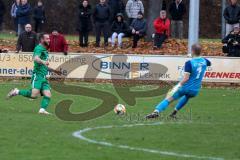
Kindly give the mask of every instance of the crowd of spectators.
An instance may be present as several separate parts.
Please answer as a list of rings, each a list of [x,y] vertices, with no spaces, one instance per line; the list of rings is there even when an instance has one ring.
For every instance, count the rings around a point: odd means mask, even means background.
[[[240,57],[240,25],[240,7],[237,2],[237,0],[230,0],[229,3],[229,5],[225,8],[224,13],[224,15],[223,15],[226,21],[226,36],[222,41],[223,45],[224,43],[223,49],[223,53],[230,57]]]
[[[175,0],[168,6],[164,3],[159,16],[152,22],[148,22],[144,17],[144,13],[145,11],[143,2],[140,0],[128,0],[126,5],[123,0],[101,0],[94,6],[90,5],[88,0],[81,0],[78,9],[77,25],[76,28],[79,34],[79,43],[80,47],[88,47],[89,43],[89,36],[90,32],[94,31],[96,44],[95,47],[101,47],[101,36],[103,35],[104,40],[103,44],[105,48],[110,43],[113,48],[118,47],[120,50],[123,46],[123,37],[132,37],[132,48],[138,47],[138,41],[146,36],[148,23],[153,23],[154,31],[152,38],[153,38],[153,49],[157,50],[162,48],[162,44],[170,37],[179,39],[183,39],[183,31],[184,27],[183,18],[186,13],[186,7],[182,0]],[[16,33],[18,37],[16,52],[31,52],[37,43],[37,33],[44,32],[44,25],[46,22],[45,9],[42,1],[40,0],[37,2],[35,7],[32,7],[27,0],[15,0],[11,8],[11,15],[13,19]],[[237,0],[229,0],[229,4],[224,11],[224,17],[226,21],[226,37],[221,41],[224,44],[223,51],[228,56],[240,56],[240,35],[239,31],[240,15],[240,7],[237,2]],[[52,29],[51,38],[51,42],[49,50],[52,52],[61,52],[66,55],[68,52],[68,45],[64,36],[60,32],[56,27]],[[0,31],[2,28],[3,17],[6,11],[4,3],[0,0]],[[34,28],[34,32],[32,29],[31,20],[33,20]]]
[[[96,47],[101,47],[101,36],[103,33],[104,40],[103,47],[107,47],[110,43],[113,48],[118,47],[119,49],[123,47],[123,37],[132,37],[132,48],[138,47],[138,41],[143,38],[144,38],[147,32],[147,21],[144,17],[144,13],[145,11],[143,2],[140,0],[128,0],[126,5],[123,0],[101,0],[94,6],[90,5],[88,0],[82,0],[78,8],[78,22],[76,28],[79,34],[79,43],[80,47],[88,47],[89,41],[89,36],[90,32],[95,31],[96,41]],[[44,31],[44,25],[46,21],[45,10],[42,0],[38,1],[35,7],[32,7],[27,0],[15,0],[11,8],[11,15],[13,19],[16,33],[18,37],[16,52],[31,52],[37,43],[37,33]],[[168,10],[171,16],[171,22],[167,15],[167,9],[166,4],[160,12],[160,14],[153,23],[155,31],[153,38],[154,44],[154,49],[160,49],[165,40],[171,36],[171,32],[173,38],[183,38],[183,17],[186,12],[185,4],[180,0],[174,0],[169,6]],[[53,52],[61,52],[66,55],[68,51],[68,46],[64,36],[59,31],[56,27],[52,29],[51,40],[49,51]],[[0,9],[3,13],[0,12],[0,25],[1,27],[2,18],[5,11],[5,5],[0,1]],[[32,18],[34,23],[34,32],[31,23]]]

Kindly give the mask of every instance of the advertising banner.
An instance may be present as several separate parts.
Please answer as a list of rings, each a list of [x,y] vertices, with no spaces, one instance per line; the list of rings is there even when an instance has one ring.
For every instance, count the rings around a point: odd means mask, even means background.
[[[83,78],[110,79],[125,79],[148,80],[179,81],[183,72],[185,62],[189,60],[190,58],[182,56],[171,56],[149,55],[129,55],[121,54],[123,55],[100,54],[71,54],[67,56],[55,54],[50,54],[49,59],[50,67],[52,68],[61,70],[63,74],[66,78],[82,79]],[[204,80],[206,82],[219,82],[240,83],[240,58],[214,57],[206,57],[212,62],[212,66],[207,69]],[[33,70],[33,58],[32,54],[23,54],[8,53],[4,54],[0,54],[0,77],[31,77]],[[48,76],[54,76],[50,72]]]

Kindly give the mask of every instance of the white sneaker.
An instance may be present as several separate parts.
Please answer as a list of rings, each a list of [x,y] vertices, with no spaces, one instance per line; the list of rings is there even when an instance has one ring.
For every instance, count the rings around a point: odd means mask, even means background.
[[[45,109],[41,108],[38,113],[44,115],[53,115],[45,110]]]
[[[19,94],[19,90],[16,88],[12,89],[9,93],[8,92],[7,99],[11,99],[13,97],[18,95]]]

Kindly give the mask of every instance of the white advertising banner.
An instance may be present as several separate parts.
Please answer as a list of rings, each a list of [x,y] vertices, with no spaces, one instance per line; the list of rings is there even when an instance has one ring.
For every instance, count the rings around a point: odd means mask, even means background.
[[[182,74],[185,62],[190,59],[183,56],[171,56],[149,55],[131,55],[91,54],[71,54],[67,56],[61,55],[53,54],[49,56],[50,67],[52,68],[61,70],[63,74],[66,78],[82,79],[83,78],[112,79],[125,79],[148,80],[178,81]],[[209,67],[205,75],[204,81],[209,82],[219,82],[240,83],[240,58],[214,57],[206,57],[212,62],[212,66]],[[0,76],[5,77],[31,77],[33,70],[33,59],[32,54],[21,54],[7,53],[5,54],[0,54]],[[48,76],[54,76],[50,72]]]

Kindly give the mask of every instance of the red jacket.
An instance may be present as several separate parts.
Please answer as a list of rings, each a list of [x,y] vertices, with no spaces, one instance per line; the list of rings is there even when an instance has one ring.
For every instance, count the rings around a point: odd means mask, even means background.
[[[49,48],[50,52],[68,52],[68,45],[64,36],[60,34],[56,36],[51,34],[50,37],[50,44]]]
[[[154,23],[154,27],[156,31],[156,33],[161,34],[166,34],[169,38],[170,34],[170,24],[171,26],[170,21],[168,18],[164,20],[165,19],[158,18],[156,19],[155,19]]]

